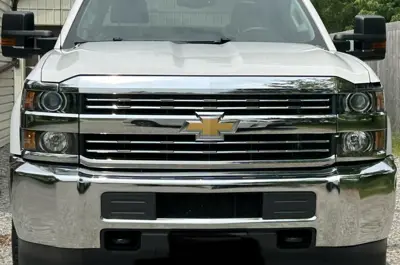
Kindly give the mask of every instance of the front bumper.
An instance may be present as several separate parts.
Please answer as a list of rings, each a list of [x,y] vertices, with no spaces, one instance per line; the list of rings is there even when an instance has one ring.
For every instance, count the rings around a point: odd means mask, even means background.
[[[387,238],[391,227],[395,207],[396,169],[393,157],[388,157],[384,160],[349,166],[339,166],[326,169],[303,171],[226,172],[146,173],[92,171],[79,168],[33,164],[17,158],[13,160],[11,167],[11,196],[13,220],[18,235],[21,240],[33,243],[64,248],[84,249],[101,247],[100,232],[104,229],[166,230],[175,229],[247,229],[314,228],[316,229],[315,247],[331,247],[352,246],[381,240]],[[303,219],[267,220],[260,218],[208,219],[175,219],[167,218],[152,220],[133,220],[105,219],[101,217],[101,195],[105,192],[148,192],[171,193],[214,193],[245,192],[270,192],[272,191],[310,191],[315,193],[317,199],[315,217]]]

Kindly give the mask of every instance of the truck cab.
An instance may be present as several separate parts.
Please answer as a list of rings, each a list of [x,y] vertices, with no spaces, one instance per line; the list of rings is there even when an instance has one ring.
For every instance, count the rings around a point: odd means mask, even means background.
[[[2,20],[1,43],[3,56],[24,59],[40,56],[40,60],[27,76],[12,112],[10,143],[10,189],[12,216],[14,265],[93,264],[140,264],[145,260],[165,259],[175,263],[195,256],[197,261],[214,262],[219,257],[224,263],[269,264],[359,264],[386,265],[387,240],[394,215],[397,170],[391,148],[390,120],[385,108],[385,89],[366,61],[384,59],[386,55],[386,25],[383,16],[356,15],[353,32],[335,34],[332,39],[310,0],[170,0],[76,0],[58,37],[52,31],[35,29],[34,13],[17,11],[4,13]]]

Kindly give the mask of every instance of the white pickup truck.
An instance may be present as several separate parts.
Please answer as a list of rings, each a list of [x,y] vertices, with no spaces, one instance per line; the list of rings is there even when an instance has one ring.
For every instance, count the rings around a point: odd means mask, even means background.
[[[13,256],[15,265],[143,264],[144,260],[161,259],[176,262],[194,257],[203,262],[212,262],[221,258],[226,265],[234,261],[246,264],[353,264],[385,265],[387,242],[394,214],[397,171],[392,153],[390,123],[385,109],[384,90],[378,78],[364,61],[384,59],[386,54],[386,23],[381,16],[356,16],[354,33],[336,34],[332,40],[310,0],[76,0],[58,38],[50,31],[35,30],[34,13],[16,11],[4,13],[2,20],[2,52],[4,56],[24,59],[40,55],[40,61],[26,79],[12,111],[10,155],[10,186],[13,226]]]

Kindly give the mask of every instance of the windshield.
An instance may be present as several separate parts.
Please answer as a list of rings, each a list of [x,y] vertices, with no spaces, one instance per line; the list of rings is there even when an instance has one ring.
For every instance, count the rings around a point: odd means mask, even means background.
[[[213,43],[223,43],[228,41],[249,42],[267,42],[306,43],[326,48],[326,44],[301,0],[256,0],[252,1],[234,0],[85,0],[82,5],[64,43],[63,48],[73,48],[77,43],[86,42],[117,41],[159,41]]]

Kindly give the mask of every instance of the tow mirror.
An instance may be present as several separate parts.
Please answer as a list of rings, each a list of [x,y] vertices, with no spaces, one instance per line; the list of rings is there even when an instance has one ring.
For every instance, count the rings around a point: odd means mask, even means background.
[[[4,57],[21,58],[28,58],[34,55],[42,55],[53,49],[57,39],[53,37],[52,31],[35,30],[34,15],[32,12],[11,11],[3,13],[2,22],[1,41],[2,53]]]
[[[333,36],[333,41],[338,51],[345,52],[365,61],[372,60],[381,60],[385,59],[386,53],[386,22],[384,17],[375,15],[359,15],[355,17],[354,33],[339,33]],[[354,41],[354,47],[351,51],[351,41]]]

